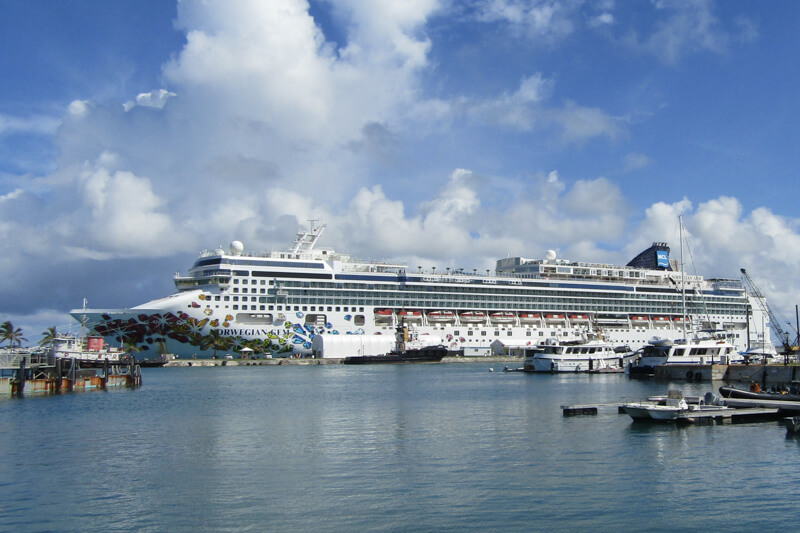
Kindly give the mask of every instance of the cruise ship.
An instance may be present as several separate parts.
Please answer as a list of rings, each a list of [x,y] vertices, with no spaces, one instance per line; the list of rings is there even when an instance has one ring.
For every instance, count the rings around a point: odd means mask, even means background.
[[[293,244],[286,251],[248,252],[240,241],[233,241],[227,249],[203,250],[186,275],[175,273],[175,294],[128,309],[74,309],[70,314],[111,345],[133,347],[136,357],[149,358],[165,352],[182,357],[207,357],[220,352],[242,352],[276,356],[309,356],[316,335],[394,335],[398,325],[413,328],[417,335],[446,340],[447,350],[457,353],[469,348],[534,346],[550,340],[567,341],[581,338],[588,332],[601,332],[609,341],[636,349],[654,339],[675,340],[687,337],[687,329],[714,331],[744,352],[752,343],[768,341],[769,318],[738,279],[709,279],[681,272],[666,243],[655,243],[624,266],[563,260],[550,250],[544,259],[504,258],[497,261],[495,271],[452,269],[426,271],[399,263],[364,261],[316,245],[326,226],[314,222],[299,231]]]

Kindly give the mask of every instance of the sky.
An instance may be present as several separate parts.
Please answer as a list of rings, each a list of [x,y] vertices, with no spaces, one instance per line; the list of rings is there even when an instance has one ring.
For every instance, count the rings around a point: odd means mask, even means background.
[[[794,325],[795,307],[800,301],[800,221],[798,214],[800,163],[800,1],[604,0],[181,0],[0,0],[0,314],[35,343],[46,328],[76,326],[67,313],[87,301],[90,308],[131,307],[174,292],[173,273],[186,272],[199,252],[240,239],[248,250],[287,249],[298,228],[314,218],[328,225],[319,245],[365,259],[403,261],[412,266],[490,270],[501,257],[542,258],[550,248],[566,259],[624,264],[654,241],[667,241],[678,258],[680,216],[685,228],[685,269],[707,277],[738,278],[745,267],[774,307]]]

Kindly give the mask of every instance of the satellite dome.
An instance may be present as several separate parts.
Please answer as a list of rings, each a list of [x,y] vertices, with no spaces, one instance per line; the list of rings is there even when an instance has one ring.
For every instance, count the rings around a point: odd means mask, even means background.
[[[244,246],[242,242],[237,240],[235,240],[231,242],[229,247],[231,255],[238,255],[242,253],[244,249]]]
[[[546,258],[549,260],[555,260],[557,256],[556,251],[551,249],[546,252]]]

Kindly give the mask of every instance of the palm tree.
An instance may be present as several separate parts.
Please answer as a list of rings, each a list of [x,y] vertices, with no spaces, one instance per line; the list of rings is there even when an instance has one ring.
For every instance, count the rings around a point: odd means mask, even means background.
[[[56,327],[54,326],[48,328],[42,333],[42,337],[38,344],[43,347],[51,347],[55,342],[57,335]]]
[[[27,342],[27,339],[22,336],[22,331],[19,327],[15,329],[10,321],[5,321],[0,327],[0,342],[7,340],[10,346],[20,346],[23,340]]]

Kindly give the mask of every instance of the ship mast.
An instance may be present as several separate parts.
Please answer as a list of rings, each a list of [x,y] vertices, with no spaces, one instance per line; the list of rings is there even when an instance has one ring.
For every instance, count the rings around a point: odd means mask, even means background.
[[[289,251],[292,254],[296,254],[300,252],[310,252],[326,227],[326,224],[318,225],[315,224],[320,221],[317,219],[309,219],[309,230],[307,231],[302,229],[298,230],[297,236]]]

